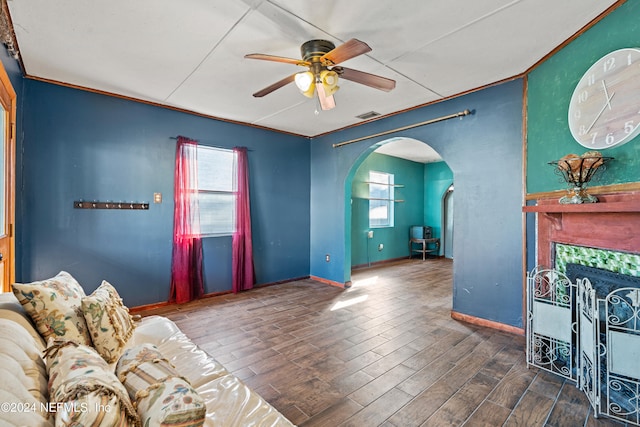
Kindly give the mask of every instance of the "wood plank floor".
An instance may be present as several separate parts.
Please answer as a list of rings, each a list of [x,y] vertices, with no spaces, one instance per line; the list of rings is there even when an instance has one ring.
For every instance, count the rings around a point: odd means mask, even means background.
[[[146,311],[142,315],[161,314],[173,319],[190,338],[261,395],[294,423],[303,426],[407,427],[412,426],[620,426],[624,424],[603,418],[595,419],[586,398],[574,385],[546,372],[527,368],[524,354],[525,342],[523,337],[455,321],[450,318],[452,295],[452,261],[444,259],[405,260],[387,266],[354,271],[352,288],[344,290],[310,280],[303,280],[260,288],[239,294],[208,298],[192,303]]]

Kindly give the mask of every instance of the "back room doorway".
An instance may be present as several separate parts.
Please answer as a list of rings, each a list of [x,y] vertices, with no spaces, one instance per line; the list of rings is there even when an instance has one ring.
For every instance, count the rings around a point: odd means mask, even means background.
[[[453,235],[454,231],[453,212],[454,186],[452,183],[443,196],[443,201],[442,205],[443,209],[442,219],[443,217],[442,234],[443,234],[442,238],[443,254],[445,258],[453,259]]]

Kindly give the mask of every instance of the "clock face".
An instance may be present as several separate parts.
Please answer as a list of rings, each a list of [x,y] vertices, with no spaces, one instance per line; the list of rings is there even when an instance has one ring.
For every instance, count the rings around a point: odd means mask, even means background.
[[[575,140],[584,147],[591,149],[604,149],[624,144],[640,133],[640,49],[632,48],[626,48],[611,52],[600,59],[588,69],[578,83],[573,93],[569,107],[568,121],[570,130]]]

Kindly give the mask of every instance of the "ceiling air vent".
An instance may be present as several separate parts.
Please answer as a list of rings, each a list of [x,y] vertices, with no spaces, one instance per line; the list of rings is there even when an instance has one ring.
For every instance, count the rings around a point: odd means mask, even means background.
[[[374,111],[370,111],[370,112],[365,113],[355,116],[358,118],[364,120],[366,120],[380,115],[380,113]]]

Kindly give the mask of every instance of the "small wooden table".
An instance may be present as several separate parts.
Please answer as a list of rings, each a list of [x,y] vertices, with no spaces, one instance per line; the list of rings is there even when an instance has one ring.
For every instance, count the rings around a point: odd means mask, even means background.
[[[410,258],[412,257],[414,252],[421,253],[422,255],[422,260],[425,260],[428,253],[438,252],[440,247],[440,239],[438,238],[423,239],[415,238],[410,238],[409,242],[409,246]],[[421,248],[414,249],[413,244],[419,244]],[[434,247],[432,248],[428,245],[433,245]]]

